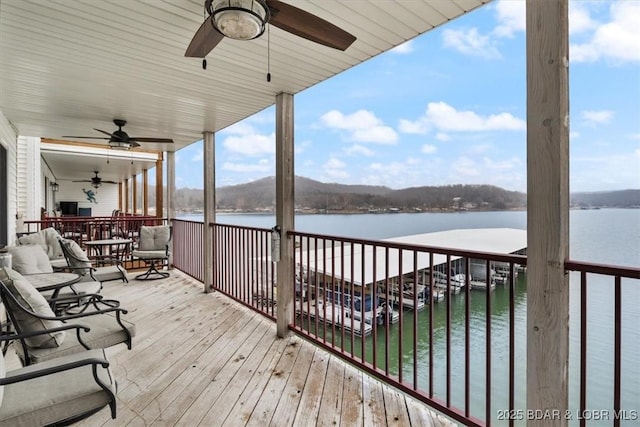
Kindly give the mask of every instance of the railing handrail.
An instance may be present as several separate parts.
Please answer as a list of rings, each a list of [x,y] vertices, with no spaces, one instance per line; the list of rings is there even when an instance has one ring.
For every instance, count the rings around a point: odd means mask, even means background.
[[[296,231],[289,231],[287,235],[292,237],[296,236],[301,237],[348,243],[353,243],[357,245],[376,246],[376,247],[393,249],[410,251],[431,252],[446,255],[470,258],[490,259],[492,261],[511,262],[523,265],[526,265],[527,259],[525,255],[498,253],[486,251],[474,251],[425,245],[412,244],[382,240],[363,239],[311,233]]]
[[[620,266],[598,263],[569,260],[565,262],[565,270],[579,272],[599,274],[635,279],[640,279],[640,268],[636,268],[623,266]]]

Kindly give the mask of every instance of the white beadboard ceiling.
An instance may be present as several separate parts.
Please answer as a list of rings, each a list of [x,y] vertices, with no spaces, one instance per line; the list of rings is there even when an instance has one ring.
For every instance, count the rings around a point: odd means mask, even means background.
[[[174,144],[143,144],[144,148],[175,151],[200,139],[204,131],[218,131],[272,105],[278,92],[295,94],[484,4],[490,0],[290,0],[286,2],[334,23],[357,37],[355,43],[344,52],[322,46],[287,33],[275,27],[270,27],[270,61],[271,83],[266,82],[267,64],[267,34],[253,41],[238,41],[225,38],[209,55],[207,71],[202,69],[201,59],[184,57],[184,53],[193,35],[204,20],[204,0],[0,0],[0,110],[22,135],[60,139],[64,135],[100,136],[93,128],[114,132],[113,118],[123,118],[129,122],[124,129],[130,136],[173,138]]]

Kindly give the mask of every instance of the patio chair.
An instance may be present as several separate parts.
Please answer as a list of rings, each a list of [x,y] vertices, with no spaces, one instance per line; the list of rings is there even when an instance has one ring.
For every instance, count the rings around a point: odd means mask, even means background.
[[[155,280],[169,277],[170,273],[161,271],[157,269],[156,263],[161,263],[168,262],[170,253],[169,248],[169,244],[172,237],[172,227],[168,225],[160,226],[141,226],[137,249],[132,252],[132,257],[149,262],[149,269],[145,272],[134,277],[138,280]]]
[[[36,232],[23,235],[17,238],[16,245],[38,245],[43,248],[47,255],[50,263],[54,270],[62,269],[68,265],[58,242],[58,240],[62,237],[55,228],[49,227]]]
[[[99,293],[102,286],[100,282],[96,281],[87,281],[79,282],[79,275],[68,273],[63,273],[58,270],[54,270],[47,255],[41,245],[37,244],[25,244],[18,246],[11,246],[6,249],[12,256],[12,268],[23,276],[47,298],[60,297],[66,297],[78,295]],[[60,249],[60,246],[56,240],[56,244]]]
[[[127,273],[126,269],[122,266],[122,261],[112,258],[102,257],[93,261],[89,259],[85,251],[83,251],[77,243],[72,240],[64,239],[58,239],[68,265],[68,269],[84,277],[81,281],[97,281],[101,283],[114,280],[121,280],[126,283],[128,283]]]
[[[24,367],[7,371],[4,355],[0,355],[0,426],[35,426],[68,425],[89,417],[109,405],[112,419],[116,419],[116,381],[109,368],[109,363],[103,349],[96,349],[44,362],[35,366]],[[0,336],[0,344],[16,337]]]
[[[76,297],[77,300],[90,298],[77,313],[58,316],[54,314],[57,302],[69,305],[71,297],[53,301],[53,310],[48,301],[25,279],[19,273],[4,267],[0,272],[0,297],[5,307],[7,315],[16,334],[10,336],[14,340],[16,353],[25,365],[39,363],[56,358],[86,351],[90,349],[107,348],[124,342],[130,350],[135,333],[135,325],[121,318],[127,311],[119,307],[116,301],[105,300],[99,295],[85,295]]]

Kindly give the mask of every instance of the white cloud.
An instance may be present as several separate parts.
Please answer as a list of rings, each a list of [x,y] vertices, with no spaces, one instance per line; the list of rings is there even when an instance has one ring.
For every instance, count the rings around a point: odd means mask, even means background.
[[[591,18],[589,11],[585,4],[575,1],[569,2],[569,30],[570,34],[576,34],[592,30],[597,27],[598,23]]]
[[[598,26],[591,39],[583,43],[575,43],[570,46],[570,59],[574,62],[595,62],[601,59],[609,59],[621,62],[640,62],[640,2],[634,1],[619,1],[612,4],[610,10],[611,22]]]
[[[254,128],[246,121],[240,121],[222,130],[219,134],[222,135],[230,134],[233,135],[244,135],[248,134],[255,133]]]
[[[348,139],[359,142],[385,144],[395,144],[398,139],[397,133],[391,127],[384,125],[383,121],[375,116],[372,112],[365,110],[359,110],[349,115],[346,115],[336,110],[332,110],[321,116],[320,121],[323,126],[334,129],[346,131]]]
[[[437,152],[437,147],[433,145],[427,144],[426,144],[422,146],[421,151],[422,153],[427,154],[432,154],[436,152]]]
[[[274,166],[269,160],[265,159],[261,159],[256,163],[252,164],[244,163],[240,163],[226,162],[222,165],[222,169],[227,171],[244,173],[249,172],[263,172],[261,173],[273,172]]]
[[[343,179],[349,177],[346,163],[334,157],[332,157],[326,162],[322,165],[323,175],[330,177],[332,179]]]
[[[230,151],[243,155],[254,156],[258,156],[266,154],[271,154],[275,153],[275,134],[273,133],[270,135],[250,134],[229,136],[223,140],[223,146]]]
[[[362,145],[357,144],[345,149],[345,153],[349,155],[358,155],[365,156],[369,157],[374,155],[375,153],[373,151],[366,147]]]
[[[495,3],[496,19],[498,23],[492,33],[498,37],[512,37],[517,33],[526,31],[526,1],[501,0]],[[570,33],[579,33],[591,30],[595,28],[598,24],[591,18],[587,4],[572,0],[569,4],[569,27]]]
[[[576,139],[580,137],[580,133],[577,131],[570,131],[570,132],[569,136],[570,140]]]
[[[487,35],[481,35],[475,27],[467,30],[457,30],[445,29],[443,32],[443,43],[445,47],[453,48],[459,52],[467,55],[476,56],[488,59],[500,58],[501,54],[496,47],[492,38]]]
[[[346,163],[336,158],[330,158],[323,166],[324,168],[335,169],[340,168],[344,168],[346,167]]]
[[[499,171],[510,170],[521,169],[522,163],[521,159],[515,158],[507,159],[498,161],[490,157],[484,157],[483,160],[483,166],[488,169],[492,171]]]
[[[495,8],[497,16],[498,24],[492,33],[499,37],[513,37],[514,33],[522,31],[525,31],[526,25],[526,1],[510,1],[502,0],[495,3]]]
[[[606,124],[610,122],[613,117],[614,113],[612,111],[604,110],[597,111],[582,111],[581,116],[583,120],[587,122],[587,124],[591,125],[602,124]]]
[[[294,151],[296,155],[304,153],[307,149],[313,145],[311,141],[307,140],[305,140],[301,142],[295,142]]]
[[[640,133],[635,133],[637,134],[632,134],[630,137],[631,139],[635,139],[640,140]]]
[[[428,133],[430,129],[427,123],[423,120],[410,121],[405,119],[400,119],[398,128],[401,132],[409,134],[424,134]]]
[[[442,132],[438,132],[435,137],[436,137],[437,140],[445,142],[451,140],[451,137],[447,134]]]
[[[401,176],[406,172],[406,165],[401,162],[393,162],[389,163],[372,163],[369,167],[373,172],[381,174],[387,178]]]
[[[410,53],[414,51],[413,41],[409,40],[397,46],[389,51],[395,53],[400,54],[406,54]]]
[[[194,154],[191,159],[192,162],[201,162],[203,159],[203,151],[202,149],[198,149]]]
[[[473,159],[464,156],[455,160],[451,166],[453,170],[459,175],[466,177],[480,176],[480,171],[476,163]]]
[[[453,107],[444,102],[428,103],[426,113],[421,117],[414,121],[404,120],[400,121],[399,129],[403,132],[408,133],[426,134],[432,129],[450,132],[466,132],[489,131],[508,130],[517,131],[526,129],[526,121],[515,117],[509,113],[500,113],[487,116],[482,116],[472,111],[458,111]]]

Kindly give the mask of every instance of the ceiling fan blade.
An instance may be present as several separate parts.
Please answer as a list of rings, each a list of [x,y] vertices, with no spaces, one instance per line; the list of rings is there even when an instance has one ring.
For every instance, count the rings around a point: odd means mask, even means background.
[[[100,132],[109,136],[113,138],[117,138],[117,136],[113,135],[113,134],[106,131],[95,128],[92,128],[96,131]]]
[[[202,24],[196,32],[189,45],[185,53],[185,57],[192,57],[203,58],[207,56],[212,49],[216,47],[219,42],[225,37],[215,29],[212,23],[212,18],[210,15]]]
[[[160,138],[146,137],[129,137],[129,142],[137,142],[158,143],[172,143],[175,142],[171,139]]]
[[[112,184],[118,184],[117,182],[113,181],[108,181],[102,180],[101,183]]]
[[[75,181],[71,181],[74,182],[94,182],[90,180],[73,180]]]
[[[72,138],[91,139],[102,139],[107,140],[111,138],[88,136],[60,136],[63,138]]]
[[[344,51],[356,40],[356,37],[327,21],[308,12],[277,0],[267,0],[266,2],[271,12],[271,16],[269,23],[281,29],[301,37],[323,45]]]

